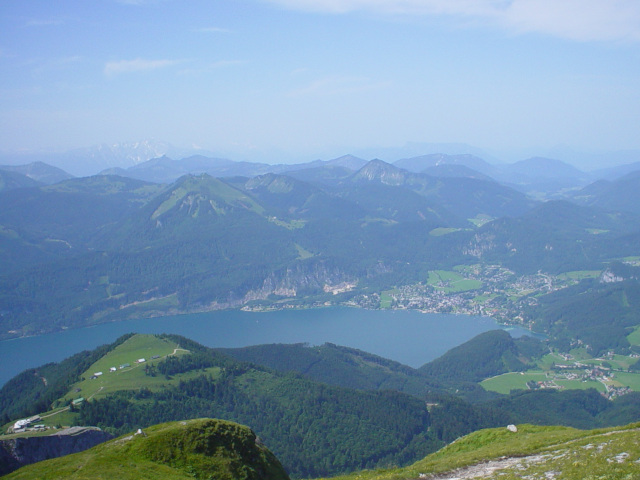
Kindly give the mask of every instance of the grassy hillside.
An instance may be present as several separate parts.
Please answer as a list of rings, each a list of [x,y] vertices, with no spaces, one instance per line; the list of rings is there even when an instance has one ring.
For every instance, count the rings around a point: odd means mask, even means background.
[[[73,384],[63,401],[71,400],[79,397],[86,398],[100,398],[116,391],[125,390],[134,390],[142,388],[157,389],[171,382],[163,376],[159,375],[154,371],[155,365],[170,355],[183,355],[190,352],[180,347],[175,341],[153,335],[136,334],[95,362],[83,373],[79,382]],[[96,372],[102,375],[95,376]]]
[[[290,374],[280,374],[236,361],[185,338],[174,336],[132,335],[117,344],[101,350],[102,355],[85,362],[82,370],[74,369],[73,382],[68,375],[60,394],[46,403],[38,402],[25,403],[22,417],[0,410],[0,417],[7,422],[38,414],[43,418],[38,422],[51,427],[59,425],[96,425],[116,435],[155,424],[189,418],[214,417],[250,425],[273,450],[292,474],[301,477],[333,474],[384,465],[405,465],[440,447],[444,443],[429,433],[430,417],[423,401],[401,393],[391,392],[364,392],[327,386]],[[20,377],[21,391],[28,399],[32,388],[41,388],[33,394],[34,399],[49,380],[48,372],[55,372],[58,367],[53,364],[45,369],[37,369]],[[11,397],[12,389],[3,389],[9,407]]]
[[[617,480],[638,478],[640,451],[640,445],[637,441],[640,424],[634,424],[621,428],[586,431],[563,427],[541,427],[529,425],[519,425],[515,433],[504,427],[475,432],[426,457],[407,468],[364,472],[336,478],[342,480],[404,480],[420,478],[455,478],[460,480],[473,478],[511,480],[523,478],[569,480],[598,479]]]
[[[123,480],[154,479],[173,480],[194,478],[224,480],[285,480],[289,478],[278,461],[249,428],[231,422],[208,419],[197,419],[156,425],[144,430],[143,434],[130,434],[97,446],[87,451],[26,466],[4,477],[8,480],[17,479],[115,479]]]
[[[453,478],[461,480],[474,478],[512,480],[525,478],[534,479],[578,480],[588,479],[629,480],[637,478],[640,446],[637,441],[640,425],[636,423],[624,427],[596,430],[579,430],[567,427],[522,425],[481,430],[461,438],[408,467],[382,470],[367,470],[339,477],[333,480],[411,480],[419,478]],[[27,466],[5,477],[7,480],[40,478],[45,479],[161,479],[214,478],[218,480],[272,480],[289,479],[281,465],[249,428],[230,422],[207,419],[198,419],[157,425],[145,429],[142,435],[131,433],[83,452]]]

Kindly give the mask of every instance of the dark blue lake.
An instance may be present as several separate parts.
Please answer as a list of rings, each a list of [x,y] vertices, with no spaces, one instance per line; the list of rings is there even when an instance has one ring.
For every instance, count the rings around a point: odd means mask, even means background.
[[[318,345],[328,342],[356,348],[415,367],[420,366],[480,333],[500,327],[492,319],[485,317],[437,314],[425,314],[415,311],[404,311],[385,310],[375,311],[352,308],[328,308],[324,309],[291,310],[255,313],[235,310],[122,321],[88,328],[69,330],[47,335],[4,341],[0,342],[0,386],[25,369],[59,361],[75,353],[109,343],[125,333],[173,333],[182,335],[210,347],[237,347],[273,343],[306,343]],[[513,337],[521,336],[526,330],[509,328]]]

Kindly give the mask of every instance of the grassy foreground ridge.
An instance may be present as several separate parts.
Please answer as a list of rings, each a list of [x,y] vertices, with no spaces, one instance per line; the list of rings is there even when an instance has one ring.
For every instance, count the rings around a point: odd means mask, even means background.
[[[640,477],[640,423],[623,427],[585,431],[566,427],[549,427],[526,425],[517,425],[517,433],[504,428],[486,429],[472,433],[434,453],[406,468],[361,472],[335,478],[332,480],[365,480],[454,479],[459,480],[473,478],[511,480],[526,478],[532,480],[544,479],[565,480],[633,480]]]
[[[224,480],[289,480],[287,475],[277,459],[259,441],[249,428],[232,422],[209,419],[198,419],[160,424],[144,430],[143,434],[132,434],[123,436],[83,452],[26,466],[6,476],[6,480],[19,479],[115,479],[123,480],[152,479],[175,480],[192,478]]]

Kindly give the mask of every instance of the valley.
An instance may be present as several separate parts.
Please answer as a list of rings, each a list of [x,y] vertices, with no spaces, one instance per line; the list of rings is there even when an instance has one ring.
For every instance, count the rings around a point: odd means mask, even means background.
[[[62,178],[37,186],[13,171],[0,194],[0,256],[6,269],[0,275],[0,335],[8,363],[29,360],[0,390],[0,418],[15,438],[50,435],[68,426],[94,425],[115,436],[169,422],[211,417],[249,425],[276,455],[292,478],[326,477],[360,471],[367,479],[390,467],[390,478],[418,478],[476,464],[457,460],[451,452],[459,437],[511,424],[528,433],[526,424],[555,425],[584,429],[619,427],[638,420],[640,391],[640,315],[639,214],[633,202],[613,203],[610,189],[625,190],[627,200],[639,189],[634,174],[596,186],[549,182],[545,193],[530,191],[543,185],[532,178],[530,187],[499,182],[464,168],[438,169],[428,156],[395,163],[344,158],[294,168],[241,165],[204,158],[178,160],[158,159],[134,169],[81,178]],[[449,452],[446,465],[410,470],[443,447]],[[537,459],[526,467],[556,460],[530,445],[519,453]],[[57,363],[35,360],[58,335],[65,343],[53,348]],[[558,164],[531,158],[526,169],[537,163],[553,170]],[[238,176],[211,176],[219,167]],[[493,174],[505,179],[507,168]]]
[[[251,0],[229,1],[191,0],[5,1],[0,13],[0,480],[640,480],[640,39],[640,0]]]

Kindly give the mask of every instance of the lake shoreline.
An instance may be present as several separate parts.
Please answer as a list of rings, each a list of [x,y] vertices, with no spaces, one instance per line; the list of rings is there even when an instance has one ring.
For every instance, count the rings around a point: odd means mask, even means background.
[[[267,312],[250,312],[234,309],[117,321],[51,333],[7,339],[0,342],[0,363],[4,367],[0,375],[0,386],[21,371],[48,363],[60,361],[76,353],[110,343],[126,333],[172,333],[191,338],[209,347],[237,347],[273,343],[307,343],[318,345],[327,342],[359,349],[415,367],[419,366],[479,334],[502,326],[489,317],[448,314],[427,314],[404,309],[392,310],[372,310],[341,306],[327,306],[322,308],[285,309]]]

